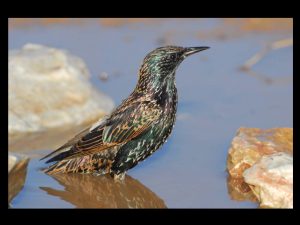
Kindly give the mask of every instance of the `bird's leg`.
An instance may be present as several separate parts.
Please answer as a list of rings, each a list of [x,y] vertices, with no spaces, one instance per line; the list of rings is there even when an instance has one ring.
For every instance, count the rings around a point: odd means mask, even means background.
[[[98,176],[104,175],[101,173],[94,172],[93,174],[92,172],[92,175],[97,177]]]
[[[106,172],[102,170],[96,170],[92,172],[92,175],[96,176],[100,176],[106,174]]]
[[[126,172],[121,173],[117,174],[113,173],[111,174],[115,182],[123,182],[124,181]]]

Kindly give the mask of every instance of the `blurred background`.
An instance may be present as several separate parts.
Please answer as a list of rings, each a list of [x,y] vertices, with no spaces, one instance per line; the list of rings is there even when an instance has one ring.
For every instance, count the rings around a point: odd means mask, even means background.
[[[67,67],[56,75],[47,71],[52,77],[39,86],[36,81],[42,79],[34,77],[9,78],[9,150],[13,152],[21,152],[30,158],[24,187],[11,203],[14,207],[125,207],[119,193],[125,190],[131,200],[137,198],[127,190],[140,189],[139,198],[145,198],[147,202],[155,202],[150,207],[240,208],[245,207],[257,208],[257,202],[233,200],[227,187],[226,159],[232,139],[240,127],[272,128],[277,127],[293,127],[293,20],[289,18],[261,18],[158,19],[122,18],[84,19],[52,18],[35,19],[9,18],[9,75],[16,77],[23,71],[31,71],[33,66],[27,62],[27,58],[36,59],[39,64],[34,66],[34,72]],[[70,137],[83,127],[109,112],[131,93],[136,84],[139,67],[146,54],[156,48],[165,45],[175,45],[187,47],[202,46],[212,47],[183,61],[177,71],[176,78],[179,100],[177,119],[173,133],[166,144],[150,158],[129,171],[130,181],[126,187],[111,188],[111,183],[91,177],[85,184],[80,184],[80,192],[76,187],[83,178],[74,176],[70,178],[63,177],[55,178],[44,174],[39,170],[46,165],[38,159],[61,145]],[[82,83],[77,85],[64,71],[72,71],[75,67],[86,76],[76,75]],[[43,109],[34,109],[34,117],[28,105],[32,104],[33,98],[36,105],[46,104]],[[119,199],[112,205],[102,205],[105,198]],[[77,110],[68,99],[85,102]],[[112,190],[109,196],[99,189],[91,187],[105,186],[106,190]],[[102,108],[101,112],[92,115],[88,114],[96,108]],[[18,68],[13,63],[22,62],[25,66]],[[59,108],[55,101],[61,97],[64,93]],[[64,114],[58,110],[63,108],[70,114]],[[80,199],[74,199],[79,192],[83,194]],[[26,103],[26,108],[20,100],[20,95]],[[95,96],[89,92],[90,88],[96,92]],[[41,117],[43,125],[36,123]],[[74,124],[72,118],[82,122]],[[65,54],[75,56],[67,59]],[[20,127],[22,123],[32,124]],[[91,97],[96,102],[88,102]],[[87,93],[82,97],[80,93]],[[51,111],[55,104],[55,110]]]

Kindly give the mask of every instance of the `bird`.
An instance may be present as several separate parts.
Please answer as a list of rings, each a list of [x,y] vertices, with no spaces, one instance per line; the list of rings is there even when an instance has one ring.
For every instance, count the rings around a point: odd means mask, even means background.
[[[49,158],[46,163],[54,163],[43,171],[49,175],[60,173],[90,173],[96,175],[108,174],[115,180],[124,180],[126,172],[151,155],[160,148],[170,135],[173,129],[176,118],[178,99],[175,77],[176,70],[180,64],[186,57],[209,48],[205,46],[201,47],[164,46],[155,49],[146,55],[140,67],[138,77],[138,81],[133,91],[127,98],[122,101],[120,105],[113,110],[111,114],[102,118],[76,135],[59,148],[39,160]]]

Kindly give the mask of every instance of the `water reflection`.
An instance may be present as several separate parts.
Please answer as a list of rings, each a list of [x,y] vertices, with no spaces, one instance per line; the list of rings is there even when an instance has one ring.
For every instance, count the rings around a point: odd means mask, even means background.
[[[127,175],[126,176],[123,182],[115,182],[110,176],[96,176],[88,174],[58,174],[52,176],[58,183],[65,187],[63,191],[48,187],[39,187],[50,195],[55,196],[72,204],[78,208],[166,208],[165,202],[154,193],[138,181]]]

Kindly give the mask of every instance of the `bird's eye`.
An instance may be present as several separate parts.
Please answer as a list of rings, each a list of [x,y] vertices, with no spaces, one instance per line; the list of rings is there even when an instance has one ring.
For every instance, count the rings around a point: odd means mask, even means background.
[[[173,54],[170,56],[171,60],[175,60],[176,59],[176,55],[174,54]]]

